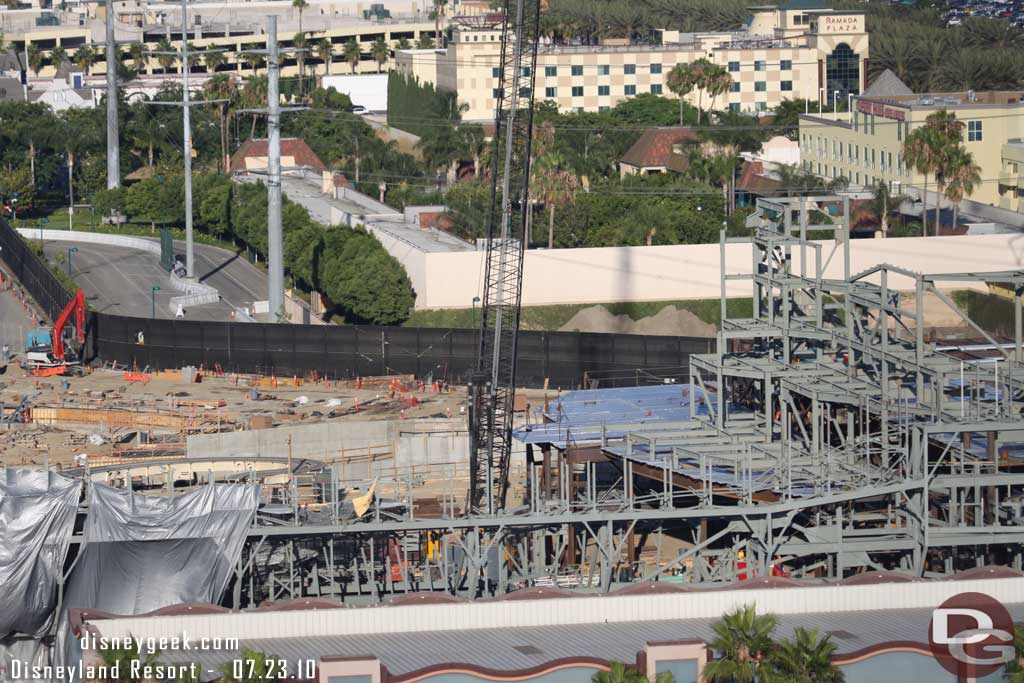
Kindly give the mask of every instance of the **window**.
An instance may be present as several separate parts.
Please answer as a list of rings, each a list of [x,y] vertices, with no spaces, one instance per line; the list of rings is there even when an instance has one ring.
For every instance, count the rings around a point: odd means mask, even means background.
[[[839,90],[839,98],[845,98],[851,93],[855,95],[859,94],[860,72],[860,56],[852,50],[847,43],[839,43],[834,51],[826,56],[825,73],[825,85],[826,93],[831,94]]]
[[[610,108],[606,105],[604,106],[599,106],[598,109],[599,112],[605,112],[609,110]]]
[[[531,73],[531,71],[530,67],[521,67],[521,76],[525,77],[529,77]]]
[[[624,74],[628,75],[632,75],[636,73],[636,64],[624,64]]]
[[[787,71],[792,70],[792,60],[780,60],[780,70]]]
[[[735,113],[740,111],[740,104],[738,103],[730,103],[729,105],[729,109],[730,111]]]
[[[572,97],[582,97],[584,93],[584,90],[582,86],[573,86],[571,90]]]
[[[609,65],[598,65],[597,70],[598,75],[603,76],[609,75],[610,71]]]
[[[598,96],[606,96],[610,95],[610,86],[606,85],[598,85]]]
[[[870,135],[874,135],[876,131],[876,115],[872,113],[870,121]]]
[[[766,92],[766,82],[762,81],[757,81],[759,82],[755,82],[755,92]]]
[[[557,98],[557,88],[553,87],[546,87],[545,90],[545,98]]]
[[[767,103],[765,102],[757,102],[755,105],[755,111],[759,112],[763,112],[767,111]]]
[[[860,146],[853,146],[853,151],[851,159],[859,164],[860,156],[860,152],[859,154]]]
[[[741,83],[737,81],[734,81],[730,83],[730,92],[740,92],[741,90]]]
[[[662,65],[659,63],[651,63],[650,66],[650,74],[662,74]]]
[[[571,76],[583,76],[583,65],[571,65]]]
[[[735,73],[740,71],[740,61],[730,61],[728,64],[728,71]]]
[[[657,95],[661,95],[663,91],[663,86],[660,84],[651,84],[650,89],[651,94]]]
[[[871,160],[870,167],[873,169],[877,168],[876,167],[876,151],[873,147],[871,150]]]
[[[860,176],[859,172],[857,172],[854,174],[855,178],[855,185],[859,185],[860,183]]]
[[[636,95],[636,85],[626,85],[624,89],[624,94],[628,96],[629,95]]]
[[[853,113],[853,126],[855,131],[859,131],[859,112],[855,110]]]
[[[553,77],[557,76],[557,66],[545,66],[545,77]]]
[[[492,97],[497,100],[502,98],[502,89],[500,88],[496,88],[492,90]]]
[[[500,78],[502,75],[501,68],[499,67],[493,67],[492,70],[492,76],[496,78]]]
[[[968,133],[967,142],[978,142],[982,141],[982,126],[983,122],[980,120],[970,120],[967,127]]]
[[[754,65],[754,71],[766,71],[766,62],[763,60],[755,60]]]
[[[837,157],[836,141],[833,139],[831,142],[831,156],[834,161]]]
[[[792,85],[792,81],[786,80],[780,82],[780,91],[787,92],[792,91],[793,87]]]
[[[893,169],[892,160],[892,156],[891,152],[887,152],[887,166],[889,169],[891,173]]]
[[[869,153],[868,148],[865,144],[864,149],[864,165],[866,169],[869,165]]]

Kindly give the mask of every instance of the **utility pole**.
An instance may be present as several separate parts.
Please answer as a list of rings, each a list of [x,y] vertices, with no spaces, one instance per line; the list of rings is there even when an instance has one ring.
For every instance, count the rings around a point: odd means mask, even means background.
[[[277,34],[277,17],[271,14],[268,18],[268,218],[269,313],[272,321],[277,321],[283,313],[283,289],[284,285],[283,268],[282,205],[280,130],[280,106],[279,87],[280,65]]]
[[[183,116],[184,160],[185,223],[186,233],[186,278],[195,279],[192,201],[192,185],[191,158],[192,146],[191,142],[190,109],[188,41],[187,6],[187,0],[182,0],[182,37],[181,56],[183,76]]]
[[[112,189],[120,187],[119,133],[118,118],[117,75],[116,69],[117,63],[117,51],[115,40],[113,0],[105,0],[106,16],[105,22],[106,36],[106,61],[107,131],[107,188]]]

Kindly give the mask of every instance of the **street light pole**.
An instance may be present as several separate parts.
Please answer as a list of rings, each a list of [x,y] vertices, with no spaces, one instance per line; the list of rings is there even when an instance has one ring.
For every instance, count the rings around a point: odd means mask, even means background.
[[[833,113],[838,113],[838,99],[840,92],[839,90],[835,90],[833,94]]]
[[[155,314],[156,308],[155,301],[156,293],[160,290],[160,286],[153,286],[151,289],[151,293],[152,311],[151,316],[154,320],[156,317],[156,312]]]
[[[76,247],[69,247],[67,250],[67,272],[69,279],[72,272],[72,264],[71,266],[72,258],[72,254],[77,252],[80,250]]]

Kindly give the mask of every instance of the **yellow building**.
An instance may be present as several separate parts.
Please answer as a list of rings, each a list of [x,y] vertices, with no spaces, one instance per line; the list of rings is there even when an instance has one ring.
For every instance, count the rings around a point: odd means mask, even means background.
[[[873,187],[880,182],[886,183],[894,190],[921,198],[925,178],[903,163],[902,143],[912,131],[924,124],[928,115],[946,109],[964,123],[963,134],[964,145],[981,168],[982,181],[969,199],[980,203],[1016,211],[1024,211],[1021,177],[1024,173],[1024,91],[975,92],[922,94],[898,93],[874,93],[869,89],[865,96],[851,96],[852,111],[835,114],[806,114],[800,116],[799,133],[802,165],[805,169],[825,178],[846,177],[852,188]],[[928,205],[934,206],[938,196],[934,178],[928,178]]]
[[[785,5],[755,7],[748,27],[744,31],[707,33],[660,32],[659,45],[541,45],[537,60],[536,99],[554,101],[562,111],[597,111],[614,106],[623,99],[643,93],[671,96],[664,79],[675,65],[705,58],[727,69],[733,78],[732,88],[714,104],[740,111],[768,111],[787,99],[843,98],[862,91],[869,43],[863,12],[833,11],[816,0],[790,0]],[[397,51],[395,60],[397,70],[458,94],[459,103],[468,106],[464,119],[476,121],[493,120],[499,82],[500,30],[476,20],[455,25],[451,41],[444,50]],[[695,106],[702,93],[692,92],[687,98]],[[705,93],[702,104],[707,108],[711,100]]]

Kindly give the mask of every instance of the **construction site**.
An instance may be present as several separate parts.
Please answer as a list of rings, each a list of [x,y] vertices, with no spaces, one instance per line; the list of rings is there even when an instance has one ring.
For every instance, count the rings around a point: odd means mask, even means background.
[[[80,661],[77,639],[83,619],[96,614],[131,616],[201,603],[235,610],[264,609],[290,601],[325,606],[528,597],[544,592],[598,594],[671,585],[695,591],[726,586],[817,585],[855,581],[862,575],[935,580],[984,566],[1020,571],[1024,562],[1024,271],[927,275],[881,263],[860,272],[851,271],[849,198],[832,195],[759,200],[746,238],[720,237],[721,323],[706,352],[689,352],[686,366],[636,372],[634,386],[606,388],[589,378],[572,387],[518,381],[519,332],[533,88],[540,9],[536,2],[507,2],[502,57],[503,98],[496,122],[493,183],[479,328],[472,360],[450,372],[356,376],[240,371],[226,362],[170,368],[130,365],[91,353],[84,299],[47,280],[45,267],[12,262],[12,241],[0,254],[8,268],[40,279],[21,283],[55,324],[48,352],[11,359],[0,379],[0,545],[11,558],[0,566],[0,660]],[[1014,339],[996,338],[963,313],[948,291],[984,282],[1000,283],[1014,293]],[[924,308],[927,297],[941,301],[969,332],[958,342],[935,337]],[[748,287],[752,310],[742,317],[728,316],[726,288]],[[745,274],[728,259],[741,252]],[[256,328],[268,341],[275,324]]]

